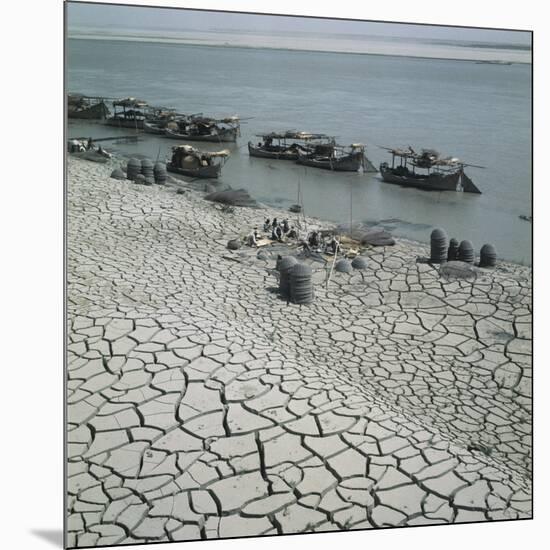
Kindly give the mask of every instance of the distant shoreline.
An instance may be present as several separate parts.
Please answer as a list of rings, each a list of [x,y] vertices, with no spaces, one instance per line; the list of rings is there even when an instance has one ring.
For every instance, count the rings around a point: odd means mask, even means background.
[[[428,56],[405,54],[350,51],[328,49],[286,48],[282,47],[243,45],[208,42],[200,43],[196,40],[177,39],[161,39],[154,37],[139,37],[129,36],[125,37],[117,36],[102,36],[94,35],[78,34],[66,36],[68,40],[82,40],[112,42],[134,42],[197,47],[228,48],[251,50],[283,51],[290,52],[315,53],[325,53],[351,55],[403,58],[416,59],[425,59],[445,61],[455,61],[496,65],[532,65],[532,62],[504,59],[463,58],[449,57]]]

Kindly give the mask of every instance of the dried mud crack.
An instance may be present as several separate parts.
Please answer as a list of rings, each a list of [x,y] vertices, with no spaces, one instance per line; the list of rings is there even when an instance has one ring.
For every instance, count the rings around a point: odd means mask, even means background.
[[[289,305],[267,290],[277,284],[270,270],[274,263],[259,259],[252,251],[229,254],[224,243],[236,235],[225,227],[251,228],[270,215],[285,216],[281,211],[236,209],[235,214],[223,213],[194,193],[177,194],[171,189],[141,186],[108,178],[111,168],[70,159],[68,177],[68,543],[72,547],[522,518],[531,516],[531,271],[508,263],[480,274],[475,281],[443,281],[436,268],[414,261],[427,250],[402,240],[396,246],[368,251],[369,269],[362,273],[336,274],[329,288],[317,283],[315,303],[308,306]],[[320,265],[314,275],[320,284],[325,272]]]

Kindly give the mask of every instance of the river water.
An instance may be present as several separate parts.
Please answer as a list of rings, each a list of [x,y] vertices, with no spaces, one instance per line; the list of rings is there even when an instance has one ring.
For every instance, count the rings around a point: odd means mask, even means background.
[[[397,235],[427,242],[432,228],[441,225],[451,237],[471,240],[477,250],[486,242],[494,244],[501,258],[531,264],[531,224],[518,216],[531,214],[531,65],[520,62],[509,65],[476,63],[472,61],[216,46],[206,46],[133,41],[70,39],[67,43],[67,86],[70,91],[110,97],[138,96],[153,105],[173,106],[182,112],[224,116],[238,114],[244,119],[237,144],[224,144],[232,153],[223,169],[221,181],[235,188],[247,188],[256,200],[281,208],[295,203],[300,188],[306,214],[337,222],[360,221],[380,224]],[[390,157],[377,145],[438,149],[442,154],[456,156],[469,163],[487,167],[465,170],[483,194],[477,195],[449,192],[428,192],[382,183],[379,174],[338,173],[300,166],[290,162],[250,158],[245,144],[259,132],[292,129],[333,134],[341,144],[366,143],[368,158],[376,165]],[[147,134],[137,143],[118,146],[123,153],[165,157],[176,142]],[[118,130],[97,124],[70,121],[67,136],[116,136]],[[216,150],[214,144],[196,146]]]

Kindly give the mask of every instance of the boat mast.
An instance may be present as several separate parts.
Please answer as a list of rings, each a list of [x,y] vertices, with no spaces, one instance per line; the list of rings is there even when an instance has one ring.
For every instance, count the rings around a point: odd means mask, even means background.
[[[353,181],[354,180],[350,179],[350,239],[354,238],[353,237],[353,227],[352,223],[353,215],[353,194],[352,196],[353,188]]]

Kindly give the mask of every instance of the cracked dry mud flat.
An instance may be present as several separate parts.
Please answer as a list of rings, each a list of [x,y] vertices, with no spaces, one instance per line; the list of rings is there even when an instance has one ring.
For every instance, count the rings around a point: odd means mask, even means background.
[[[245,230],[282,211],[240,209],[226,215],[195,193],[176,194],[173,189],[141,186],[108,178],[112,168],[70,159],[68,175],[68,545],[86,546],[524,518],[531,516],[531,269],[507,264],[481,274],[476,281],[443,281],[436,268],[414,261],[428,252],[423,246],[401,241],[394,247],[368,250],[369,269],[362,274],[335,274],[327,291],[323,266],[315,268],[316,298],[311,306],[288,305],[269,289],[278,285],[271,271],[275,262],[259,260],[251,249],[232,254],[224,246],[236,234],[223,228],[228,223]]]

